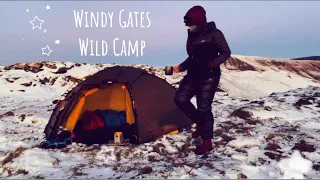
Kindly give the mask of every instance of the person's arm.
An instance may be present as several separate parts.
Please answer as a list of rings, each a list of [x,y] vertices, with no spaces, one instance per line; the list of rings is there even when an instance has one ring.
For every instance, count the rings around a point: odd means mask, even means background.
[[[189,68],[191,63],[192,57],[189,56],[187,59],[178,66],[179,68],[179,72],[182,72],[188,69]]]
[[[219,54],[216,58],[210,61],[209,60],[209,65],[211,68],[215,68],[219,66],[227,60],[231,55],[231,51],[227,42],[225,38],[223,33],[219,30],[218,29],[213,38],[214,38],[214,42],[218,50]]]

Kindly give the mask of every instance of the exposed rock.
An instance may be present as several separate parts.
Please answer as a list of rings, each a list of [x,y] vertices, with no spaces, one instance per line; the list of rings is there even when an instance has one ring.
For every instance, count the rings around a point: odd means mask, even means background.
[[[80,82],[82,80],[75,77],[73,77],[69,75],[62,78],[64,79],[64,80],[68,82],[71,82],[69,81],[76,83]]]
[[[237,179],[247,179],[247,176],[242,173],[241,173],[237,175]]]
[[[11,111],[9,111],[5,113],[4,116],[14,116],[14,113]]]
[[[28,87],[32,85],[32,82],[28,82],[30,83],[21,83],[21,85]]]
[[[51,81],[46,77],[43,79],[39,79],[39,81],[40,83],[45,85],[47,83]]]
[[[73,65],[69,67],[61,67],[55,72],[53,73],[58,74],[63,74],[67,72],[67,70],[68,70],[74,67],[74,65]]]
[[[58,77],[53,78],[51,79],[50,77],[51,81],[50,79],[50,85],[54,85],[54,84]]]
[[[236,57],[231,56],[224,64],[226,68],[226,69],[231,70],[235,70],[246,71],[250,70],[251,71],[256,71],[257,69],[251,65],[241,60]]]
[[[281,155],[277,153],[278,154],[271,152],[265,152],[264,154],[270,158],[271,159],[279,161],[280,160],[282,156]]]
[[[44,64],[47,68],[52,69],[57,69],[57,68],[56,64],[46,63]]]
[[[266,150],[273,151],[277,151],[278,149],[282,149],[281,148],[278,144],[274,143],[269,143],[265,149]]]
[[[225,134],[221,134],[220,136],[224,141],[228,142],[233,140],[236,139]]]
[[[298,100],[294,105],[294,106],[299,107],[303,106],[304,105],[311,105],[312,104],[308,99],[302,98]]]
[[[27,115],[23,114],[19,116],[19,119],[22,121],[24,121],[26,116]]]
[[[230,114],[230,116],[237,117],[238,117],[245,120],[249,120],[251,119],[253,114],[250,112],[244,110],[244,108],[240,108],[236,110]]]
[[[262,100],[260,101],[255,101],[249,102],[252,104],[257,104],[262,105],[266,102]]]
[[[267,106],[264,108],[264,110],[269,111],[273,110],[270,108],[272,107]]]
[[[223,132],[224,131],[220,128],[215,130],[213,131],[215,132],[213,132],[215,136],[220,136]]]
[[[247,119],[249,120],[245,120],[245,123],[252,125],[255,125],[259,123],[260,124],[262,124],[262,122],[258,120],[253,120]]]
[[[43,65],[44,64],[36,63],[35,63],[34,66],[30,65],[25,65],[24,68],[25,71],[27,72],[31,71],[29,72],[37,73],[44,70],[42,69]]]
[[[304,152],[312,152],[316,151],[316,150],[315,146],[307,143],[306,141],[302,140],[300,142],[296,143],[294,147],[293,146],[292,150],[298,150]]]
[[[79,63],[75,63],[76,68],[77,67],[80,67],[82,65]]]
[[[13,80],[8,79],[10,78],[5,78],[6,81],[10,83],[13,83],[15,81]]]
[[[20,156],[26,149],[27,148],[19,147],[14,151],[10,152],[6,155],[6,159],[5,157],[1,162],[2,165],[4,165],[13,161],[13,159],[14,159]]]
[[[148,166],[143,167],[140,171],[140,174],[148,174],[152,173],[153,169],[152,171],[152,167]]]
[[[35,62],[32,62],[28,63],[19,63],[9,66],[7,66],[3,69],[8,70],[23,70],[27,72],[30,72],[28,71],[35,73],[42,71],[43,63]]]
[[[312,168],[317,171],[320,171],[320,164],[314,164]]]

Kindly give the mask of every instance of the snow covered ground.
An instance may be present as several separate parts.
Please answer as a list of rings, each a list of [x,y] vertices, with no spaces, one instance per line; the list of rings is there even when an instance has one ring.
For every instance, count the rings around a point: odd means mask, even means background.
[[[214,134],[214,151],[208,155],[196,156],[192,151],[201,140],[191,138],[191,129],[175,135],[166,135],[157,141],[143,144],[139,146],[121,147],[100,146],[96,145],[90,146],[79,144],[73,144],[62,150],[44,150],[37,147],[42,140],[44,128],[54,107],[53,100],[57,98],[76,81],[84,76],[95,72],[111,65],[99,64],[83,64],[51,62],[43,67],[25,70],[5,70],[0,68],[0,166],[0,178],[75,178],[79,179],[88,178],[180,178],[184,179],[231,178],[320,178],[320,91],[319,82],[285,71],[273,74],[267,71],[263,72],[248,71],[238,72],[229,72],[224,74],[221,81],[221,88],[227,92],[217,93],[214,103],[213,110],[215,115]],[[183,74],[176,74],[167,77],[170,82],[174,84],[178,83]],[[163,77],[162,71],[141,65],[135,65],[156,73]],[[187,170],[192,169],[190,176],[175,160],[172,155],[178,158]],[[197,99],[191,99],[194,104]]]

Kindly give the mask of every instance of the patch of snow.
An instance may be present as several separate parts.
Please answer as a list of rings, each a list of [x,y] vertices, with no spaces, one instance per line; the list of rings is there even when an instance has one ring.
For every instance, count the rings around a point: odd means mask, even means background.
[[[304,174],[308,172],[312,169],[312,162],[309,160],[304,159],[301,155],[299,151],[294,151],[291,157],[290,158],[281,160],[278,165],[283,172],[284,173],[281,179],[293,179],[291,178],[298,179],[304,179]]]
[[[244,148],[244,147],[248,148],[256,146],[259,146],[260,144],[260,142],[256,139],[251,138],[247,138],[245,139],[239,139],[233,140],[229,142],[229,146],[237,148]]]
[[[320,129],[320,123],[318,122],[308,122],[302,126],[303,128],[312,129]]]

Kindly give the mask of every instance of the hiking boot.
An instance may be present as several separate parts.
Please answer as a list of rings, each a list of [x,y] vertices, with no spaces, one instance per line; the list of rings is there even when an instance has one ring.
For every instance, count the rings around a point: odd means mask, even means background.
[[[213,149],[211,139],[203,139],[203,141],[202,145],[196,148],[195,153],[197,155],[201,155],[206,153],[207,152],[211,151]]]
[[[194,132],[192,132],[192,138],[196,138],[200,136],[200,132],[199,127],[197,124]]]

